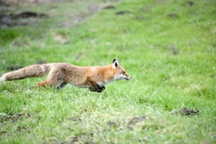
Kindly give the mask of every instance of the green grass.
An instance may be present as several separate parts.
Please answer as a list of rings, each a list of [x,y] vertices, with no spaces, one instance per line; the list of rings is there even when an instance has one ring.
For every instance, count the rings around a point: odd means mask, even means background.
[[[0,83],[0,143],[104,143],[177,143],[212,144],[216,142],[216,54],[216,28],[215,9],[216,3],[212,0],[196,0],[191,6],[187,0],[179,1],[170,0],[166,1],[122,0],[114,2],[88,1],[73,1],[57,3],[48,3],[26,7],[14,8],[18,12],[29,10],[48,14],[51,17],[30,21],[28,25],[0,29],[0,74],[7,72],[7,67],[13,65],[28,65],[33,64],[40,60],[45,60],[49,62],[58,62],[63,61],[79,65],[103,65],[110,64],[113,58],[118,58],[120,63],[133,78],[129,81],[121,81],[109,84],[103,93],[93,93],[86,89],[81,89],[68,85],[64,89],[56,90],[49,88],[33,89],[34,84],[46,78],[31,78],[18,81]],[[191,116],[186,116],[176,113],[183,107],[199,110],[199,115]],[[146,120],[140,121],[134,124],[129,124],[133,118],[146,116]],[[117,9],[101,9],[105,6],[113,5]],[[127,11],[122,15],[115,15],[120,11]]]

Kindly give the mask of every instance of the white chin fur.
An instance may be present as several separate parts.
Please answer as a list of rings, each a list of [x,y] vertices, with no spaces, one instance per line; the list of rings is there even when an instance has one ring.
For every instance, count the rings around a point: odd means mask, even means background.
[[[129,80],[130,78],[127,77],[121,74],[117,76],[116,75],[115,80],[121,80],[125,79]]]

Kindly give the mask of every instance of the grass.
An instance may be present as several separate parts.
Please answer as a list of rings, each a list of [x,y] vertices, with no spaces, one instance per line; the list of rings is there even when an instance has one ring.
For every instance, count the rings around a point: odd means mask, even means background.
[[[13,11],[18,12],[29,10],[48,14],[50,18],[44,18],[29,20],[29,25],[23,26],[19,24],[13,27],[0,29],[0,74],[7,72],[7,67],[13,65],[19,65],[23,66],[33,64],[40,60],[51,62],[65,61],[78,65],[105,65],[111,63],[113,58],[118,58],[129,74],[133,76],[132,81],[121,81],[109,84],[103,93],[93,93],[85,89],[81,89],[68,85],[63,90],[56,90],[49,88],[33,89],[34,84],[45,78],[33,78],[16,81],[0,83],[0,143],[184,143],[205,144],[216,143],[216,109],[215,105],[216,85],[216,51],[215,2],[211,0],[204,1],[200,0],[190,3],[186,0],[179,2],[171,0],[167,1],[131,1],[133,0],[103,2],[94,0],[90,2],[86,1],[68,1],[35,5],[12,7]],[[191,116],[180,115],[178,111],[183,107],[199,110],[199,115]],[[147,118],[130,124],[132,120],[141,118],[143,115]],[[103,9],[103,7],[113,5],[116,9]],[[124,12],[117,16],[116,12]]]

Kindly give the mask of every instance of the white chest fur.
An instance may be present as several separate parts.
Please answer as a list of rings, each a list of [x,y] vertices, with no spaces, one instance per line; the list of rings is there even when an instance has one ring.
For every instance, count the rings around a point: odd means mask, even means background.
[[[97,84],[101,87],[111,82],[116,81],[114,79],[112,80],[107,81],[109,80],[105,80],[105,82],[97,82]]]

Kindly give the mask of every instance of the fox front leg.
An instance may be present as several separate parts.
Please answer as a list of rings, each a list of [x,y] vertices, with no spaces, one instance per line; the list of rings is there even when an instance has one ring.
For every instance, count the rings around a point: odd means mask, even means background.
[[[88,82],[87,82],[89,86],[89,90],[93,92],[97,92],[97,88],[98,90],[96,83],[92,81],[88,80]]]
[[[89,85],[90,85],[89,90],[93,92],[101,92],[106,88],[104,86],[100,87],[99,85],[92,81],[88,81]]]

